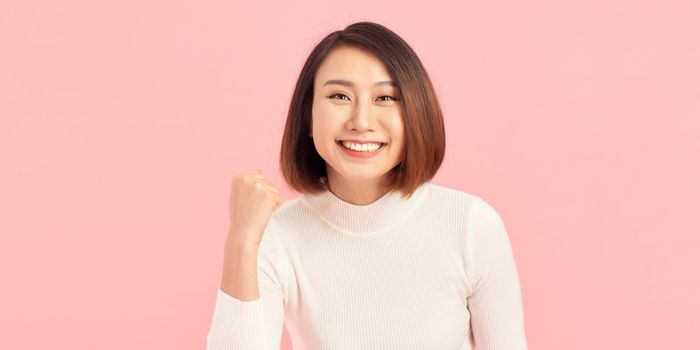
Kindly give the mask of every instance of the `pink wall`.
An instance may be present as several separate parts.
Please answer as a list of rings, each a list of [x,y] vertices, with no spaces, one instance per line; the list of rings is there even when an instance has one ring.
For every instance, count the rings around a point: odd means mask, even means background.
[[[327,33],[357,20],[379,21],[411,43],[431,74],[445,112],[448,147],[445,162],[433,182],[483,196],[500,211],[508,227],[521,278],[530,349],[700,349],[696,327],[700,313],[700,223],[697,200],[700,196],[700,51],[698,7],[694,1],[497,1],[450,4],[379,3],[375,1],[257,4],[250,1],[63,1],[7,1],[0,4],[0,309],[1,349],[203,349],[220,277],[227,216],[229,182],[233,175],[258,168],[280,186],[284,186],[276,166],[284,119],[295,79],[308,52]]]

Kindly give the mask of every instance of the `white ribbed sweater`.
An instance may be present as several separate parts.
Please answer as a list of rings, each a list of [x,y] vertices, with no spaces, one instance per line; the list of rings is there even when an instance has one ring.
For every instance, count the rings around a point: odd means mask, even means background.
[[[494,208],[478,196],[427,182],[420,186],[409,199],[402,199],[399,192],[390,192],[369,205],[359,206],[343,201],[328,191],[318,195],[303,195],[282,204],[272,215],[259,246],[257,263],[260,298],[252,301],[241,301],[218,289],[211,327],[206,337],[208,350],[280,349],[283,323],[288,330],[294,350],[448,349],[453,350],[527,350],[520,284],[507,232],[500,216]]]

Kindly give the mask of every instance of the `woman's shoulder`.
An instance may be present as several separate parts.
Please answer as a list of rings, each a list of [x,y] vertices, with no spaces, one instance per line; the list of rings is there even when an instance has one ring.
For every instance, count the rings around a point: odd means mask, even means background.
[[[433,183],[429,183],[429,187],[430,199],[437,202],[451,204],[469,205],[472,200],[477,196],[469,191],[443,185]]]
[[[275,224],[279,224],[283,226],[290,220],[294,220],[298,219],[299,215],[303,213],[304,207],[302,200],[303,195],[287,200],[280,205],[272,214],[270,220],[275,222]]]
[[[441,199],[448,199],[462,201],[468,201],[473,194],[464,190],[434,183],[431,182],[429,185],[430,191],[433,195],[436,195],[443,198]]]
[[[475,213],[481,217],[485,214],[493,216],[498,214],[496,210],[492,204],[481,196],[471,191],[431,183],[430,186],[431,200],[443,204],[450,204],[451,206],[459,208],[470,213]]]

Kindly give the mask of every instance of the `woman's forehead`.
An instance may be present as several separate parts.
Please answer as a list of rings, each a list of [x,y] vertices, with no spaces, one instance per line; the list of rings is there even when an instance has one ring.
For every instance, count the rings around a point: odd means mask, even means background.
[[[317,72],[315,82],[318,85],[327,85],[327,81],[341,82],[350,87],[356,87],[360,86],[371,87],[377,86],[376,83],[381,82],[392,81],[391,76],[389,71],[381,60],[369,52],[355,48],[341,47],[332,51],[324,60],[321,64]],[[384,82],[383,87],[388,85]]]

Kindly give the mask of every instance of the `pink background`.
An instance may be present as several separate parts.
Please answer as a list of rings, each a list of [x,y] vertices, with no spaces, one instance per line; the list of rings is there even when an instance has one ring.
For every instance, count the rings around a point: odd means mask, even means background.
[[[448,148],[442,168],[432,182],[482,196],[499,210],[508,228],[521,279],[530,349],[698,349],[700,345],[697,329],[700,312],[700,223],[697,200],[700,195],[700,51],[698,7],[694,1],[494,1],[457,4],[360,1],[299,4],[216,1],[66,1],[4,1],[0,6],[0,274],[0,349],[203,349],[220,278],[230,178],[258,167],[291,198],[297,196],[285,186],[277,169],[279,146],[291,92],[304,59],[321,37],[354,21],[369,20],[384,24],[402,36],[419,54],[435,85],[445,114]],[[289,349],[286,331],[282,343]]]

